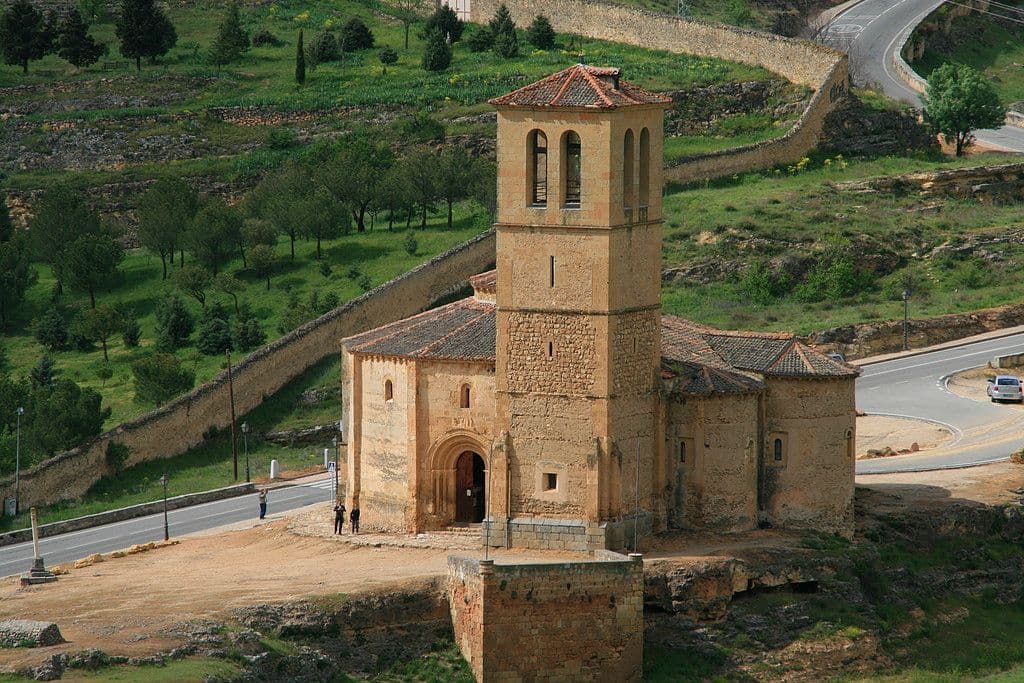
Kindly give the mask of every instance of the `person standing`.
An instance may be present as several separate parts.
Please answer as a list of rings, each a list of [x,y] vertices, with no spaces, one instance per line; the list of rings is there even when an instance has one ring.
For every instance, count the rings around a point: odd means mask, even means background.
[[[264,519],[266,514],[267,506],[267,493],[266,489],[260,490],[258,498],[259,502],[259,519]]]
[[[352,533],[355,534],[359,532],[360,511],[358,507],[354,507],[350,513],[350,518]]]
[[[335,534],[341,535],[343,532],[343,527],[345,519],[346,507],[340,502],[335,504],[334,511],[335,515],[334,522],[334,526]]]

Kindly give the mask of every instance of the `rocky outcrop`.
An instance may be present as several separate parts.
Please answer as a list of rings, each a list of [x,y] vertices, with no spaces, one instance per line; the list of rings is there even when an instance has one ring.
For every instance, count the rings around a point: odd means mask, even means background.
[[[917,151],[938,151],[937,139],[918,119],[916,112],[909,110],[881,110],[869,108],[855,95],[849,94],[841,105],[828,114],[824,123],[819,150],[826,154],[842,154],[848,156],[871,156],[900,155]]]
[[[727,83],[667,92],[674,102],[666,114],[665,127],[667,136],[682,135],[697,135],[709,132],[723,119],[740,114],[767,114],[773,121],[796,119],[806,106],[809,95],[806,90],[780,80],[765,80],[736,83]]]
[[[292,446],[298,444],[317,444],[330,442],[333,438],[341,436],[341,432],[336,421],[330,423],[267,433],[262,436],[263,440],[285,446]]]
[[[0,647],[34,647],[52,645],[65,642],[56,623],[44,621],[17,619],[0,620]]]
[[[949,197],[960,199],[976,199],[985,203],[1009,203],[1024,200],[1024,162],[912,173],[865,180],[835,183],[834,187],[841,191],[861,193],[915,193],[924,198]]]

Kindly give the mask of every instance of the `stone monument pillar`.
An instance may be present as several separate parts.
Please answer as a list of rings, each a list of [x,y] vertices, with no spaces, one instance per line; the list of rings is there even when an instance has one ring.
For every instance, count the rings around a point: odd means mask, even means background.
[[[20,580],[22,585],[31,585],[52,582],[58,580],[56,576],[45,568],[44,561],[40,553],[38,525],[36,509],[33,506],[30,511],[34,556],[33,565],[29,573],[22,575]]]

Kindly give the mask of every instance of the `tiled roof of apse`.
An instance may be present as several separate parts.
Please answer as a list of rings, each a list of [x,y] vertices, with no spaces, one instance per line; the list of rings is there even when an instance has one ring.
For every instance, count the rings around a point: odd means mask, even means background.
[[[624,107],[671,103],[671,98],[645,90],[620,78],[621,69],[610,67],[596,67],[583,64],[577,64],[534,83],[490,100],[491,104],[496,106],[542,108],[585,108],[612,109]]]

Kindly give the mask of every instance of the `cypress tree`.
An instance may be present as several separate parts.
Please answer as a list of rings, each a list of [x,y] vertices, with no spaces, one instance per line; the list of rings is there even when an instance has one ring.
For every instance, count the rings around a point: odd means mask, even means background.
[[[306,81],[306,72],[305,55],[303,43],[303,33],[301,28],[298,35],[297,49],[296,53],[295,76],[296,81],[301,85]]]
[[[120,50],[124,56],[135,60],[137,69],[141,72],[141,57],[152,59],[165,54],[176,44],[177,34],[173,25],[162,8],[156,6],[153,0],[123,0],[121,12],[115,27],[115,33],[121,43]]]
[[[0,13],[0,46],[2,46],[4,61],[8,64],[22,66],[23,73],[27,74],[30,61],[39,59],[52,51],[54,39],[52,21],[47,19],[26,0],[15,0],[4,12]]]
[[[58,36],[59,56],[74,66],[81,68],[95,63],[107,50],[106,46],[96,41],[88,31],[88,26],[80,12],[76,9],[70,9],[64,17],[58,29]]]

